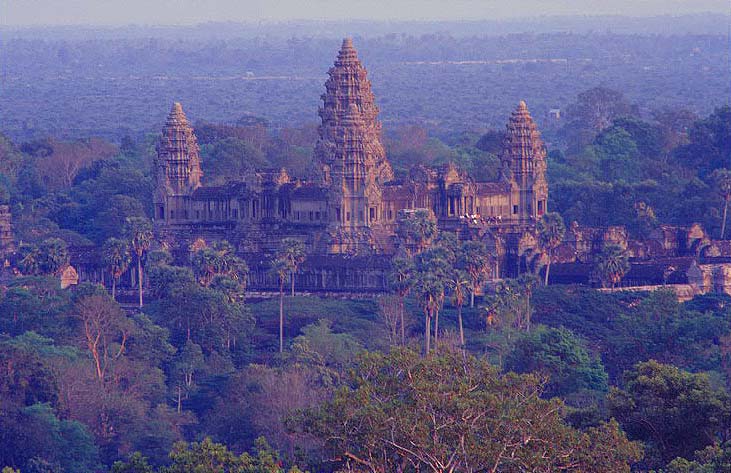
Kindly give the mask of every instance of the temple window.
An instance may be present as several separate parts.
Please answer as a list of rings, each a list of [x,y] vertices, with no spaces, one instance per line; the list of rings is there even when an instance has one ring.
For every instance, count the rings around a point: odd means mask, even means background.
[[[537,205],[538,205],[538,214],[541,215],[544,213],[544,201],[540,200]]]
[[[174,219],[174,210],[170,210],[170,218],[173,219]]]
[[[517,215],[519,211],[519,207],[518,205],[514,205],[513,208],[513,214],[516,214]]]
[[[346,221],[350,222],[351,216],[350,212],[346,212]]]
[[[370,221],[376,221],[375,210],[375,208],[370,208],[369,211],[369,217]]]
[[[309,211],[309,220],[312,221],[313,221],[313,211]]]
[[[359,211],[358,216],[358,221],[361,222],[364,220],[364,216],[363,211]]]

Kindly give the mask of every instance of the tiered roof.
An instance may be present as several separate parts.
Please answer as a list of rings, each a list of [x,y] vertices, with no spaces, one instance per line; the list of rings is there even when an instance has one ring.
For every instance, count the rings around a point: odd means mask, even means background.
[[[320,166],[329,167],[333,178],[342,177],[361,177],[373,172],[383,180],[392,178],[391,168],[385,157],[385,153],[381,140],[381,125],[377,118],[378,110],[366,71],[359,59],[351,39],[345,38],[334,65],[328,72],[329,78],[325,84],[326,92],[321,96],[323,104],[319,111],[322,122],[319,130],[320,136],[316,151],[316,158]]]
[[[503,145],[501,160],[504,166],[508,166],[514,175],[532,172],[537,172],[545,168],[545,160],[546,156],[545,147],[537,127],[528,110],[526,103],[521,100],[518,106],[511,116],[507,125],[507,133]]]
[[[168,181],[174,190],[179,191],[186,189],[191,190],[199,187],[202,174],[200,163],[199,147],[196,138],[180,103],[175,101],[162,130],[162,137],[158,146],[158,155],[159,163],[163,168]]]

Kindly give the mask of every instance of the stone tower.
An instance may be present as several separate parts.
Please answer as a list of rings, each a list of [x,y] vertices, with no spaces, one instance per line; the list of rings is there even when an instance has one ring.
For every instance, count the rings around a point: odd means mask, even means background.
[[[358,252],[369,243],[371,228],[379,225],[383,218],[381,211],[381,185],[393,178],[392,169],[386,158],[381,139],[381,125],[377,118],[378,112],[366,71],[358,58],[351,39],[345,38],[334,65],[328,72],[329,78],[325,84],[326,92],[321,97],[324,103],[318,112],[322,122],[319,128],[319,138],[315,151],[315,161],[323,185],[328,188],[329,200],[328,220],[333,224],[333,250],[340,252]]]
[[[0,258],[4,259],[14,252],[14,244],[12,230],[10,206],[6,205],[0,205]],[[3,260],[0,260],[0,264],[2,264]],[[1,267],[0,271],[2,271]]]
[[[509,180],[511,185],[512,220],[521,225],[534,224],[547,210],[548,187],[545,176],[546,168],[546,153],[544,144],[533,120],[524,101],[520,101],[518,107],[512,114],[507,125],[507,132],[501,155],[503,178]]]
[[[201,185],[202,172],[200,165],[199,147],[195,136],[180,103],[176,102],[173,105],[162,130],[162,135],[157,146],[155,208],[155,221],[171,223],[179,219],[188,218],[185,214],[188,210],[187,201],[193,191]]]

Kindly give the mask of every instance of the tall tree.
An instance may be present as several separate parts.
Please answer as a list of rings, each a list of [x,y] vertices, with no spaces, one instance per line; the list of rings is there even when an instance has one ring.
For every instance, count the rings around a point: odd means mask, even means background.
[[[685,372],[674,366],[651,361],[639,363],[624,375],[624,389],[612,388],[608,400],[611,414],[616,417],[632,438],[647,442],[648,469],[660,467],[676,457],[691,458],[694,452],[714,443],[731,424],[728,409],[729,398],[727,393],[714,387],[707,374]]]
[[[547,253],[548,260],[546,265],[544,285],[548,286],[549,278],[549,273],[554,249],[560,245],[564,238],[566,229],[562,218],[560,214],[556,212],[546,212],[538,222],[536,228],[538,235],[539,244]]]
[[[116,286],[121,276],[128,268],[131,262],[131,256],[128,243],[123,240],[115,238],[109,238],[105,243],[103,249],[103,257],[106,265],[109,270],[112,277],[112,299],[116,301]]]
[[[471,281],[470,296],[470,307],[474,307],[474,296],[478,289],[483,283],[489,273],[491,265],[491,259],[486,246],[482,241],[468,241],[463,244],[458,265],[466,271],[469,276]]]
[[[37,275],[40,271],[40,262],[41,256],[40,249],[35,245],[23,243],[19,247],[18,252],[20,257],[19,266],[23,274],[28,275]]]
[[[561,416],[564,409],[560,400],[541,400],[541,379],[533,375],[499,374],[494,366],[483,360],[453,352],[421,358],[414,352],[395,349],[389,355],[366,354],[345,384],[330,400],[315,408],[305,410],[297,422],[303,430],[320,439],[338,471],[381,473],[423,471],[436,472],[529,472],[587,471],[629,473],[631,463],[642,456],[639,446],[628,441],[615,422],[604,423],[582,432],[568,425]]]
[[[391,267],[389,274],[389,280],[391,288],[395,291],[399,298],[399,315],[400,321],[401,343],[403,346],[405,343],[405,329],[404,302],[413,285],[413,274],[415,269],[413,262],[410,258],[396,258],[392,260]]]
[[[419,253],[426,249],[438,233],[438,229],[434,213],[428,209],[410,209],[400,211],[398,217],[395,232],[404,247],[409,252]]]
[[[97,378],[102,383],[106,381],[106,376],[110,363],[122,356],[125,350],[127,341],[133,328],[132,322],[126,317],[117,304],[105,295],[92,295],[81,299],[76,305],[75,311],[82,324],[84,344],[91,354]]]
[[[70,260],[67,243],[63,240],[58,238],[50,238],[43,241],[39,247],[39,268],[42,273],[51,275],[56,274],[68,264]]]
[[[284,238],[281,242],[280,247],[276,255],[276,259],[282,261],[288,269],[290,277],[291,287],[291,296],[294,296],[295,292],[295,275],[301,264],[306,260],[305,248],[303,242],[295,238]]]
[[[430,351],[431,331],[431,322],[434,321],[434,348],[438,351],[439,325],[439,313],[444,301],[446,287],[451,267],[449,263],[449,253],[442,248],[436,247],[421,253],[416,257],[415,290],[425,314],[425,354],[428,355]]]
[[[127,219],[125,233],[137,257],[137,269],[139,296],[139,307],[143,308],[143,269],[142,260],[145,253],[151,246],[153,239],[152,225],[149,219],[141,217],[131,217]]]
[[[601,252],[596,256],[594,266],[594,272],[601,282],[603,287],[611,286],[613,289],[618,284],[629,270],[630,266],[627,254],[618,244],[611,243],[605,245]]]
[[[279,352],[283,353],[284,315],[283,307],[284,295],[284,287],[287,277],[290,272],[290,269],[285,260],[279,258],[275,258],[272,263],[271,272],[277,277],[279,284]]]
[[[469,291],[471,281],[469,275],[464,271],[458,268],[452,268],[447,283],[452,292],[452,301],[457,308],[459,334],[460,338],[460,343],[463,349],[465,344],[464,330],[463,325],[462,310],[465,300],[466,293]]]
[[[720,239],[725,240],[725,232],[727,221],[729,203],[731,200],[731,170],[727,169],[717,169],[711,174],[711,178],[715,186],[716,190],[723,200],[723,213]]]

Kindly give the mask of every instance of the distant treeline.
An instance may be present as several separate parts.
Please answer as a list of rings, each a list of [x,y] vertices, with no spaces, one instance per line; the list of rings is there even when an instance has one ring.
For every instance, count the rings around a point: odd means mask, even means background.
[[[296,126],[317,121],[317,109],[325,78],[339,47],[339,28],[333,27],[287,38],[248,35],[246,26],[220,25],[229,34],[202,40],[202,35],[173,39],[164,28],[137,35],[130,29],[99,31],[99,36],[53,33],[43,38],[22,31],[8,32],[0,43],[3,53],[0,66],[0,131],[20,141],[52,135],[63,139],[96,136],[117,140],[127,134],[138,136],[159,129],[172,100],[182,101],[193,120],[232,123],[246,114],[264,117],[273,127]],[[441,130],[478,130],[501,127],[518,100],[525,99],[542,129],[554,124],[547,119],[549,109],[566,107],[578,92],[599,85],[624,92],[642,110],[651,111],[665,106],[685,108],[704,116],[731,97],[731,78],[727,34],[666,36],[610,33],[530,33],[496,36],[494,30],[472,31],[473,23],[466,23],[467,35],[434,32],[355,36],[356,48],[369,71],[385,128],[413,123]],[[349,31],[370,31],[367,25]]]

